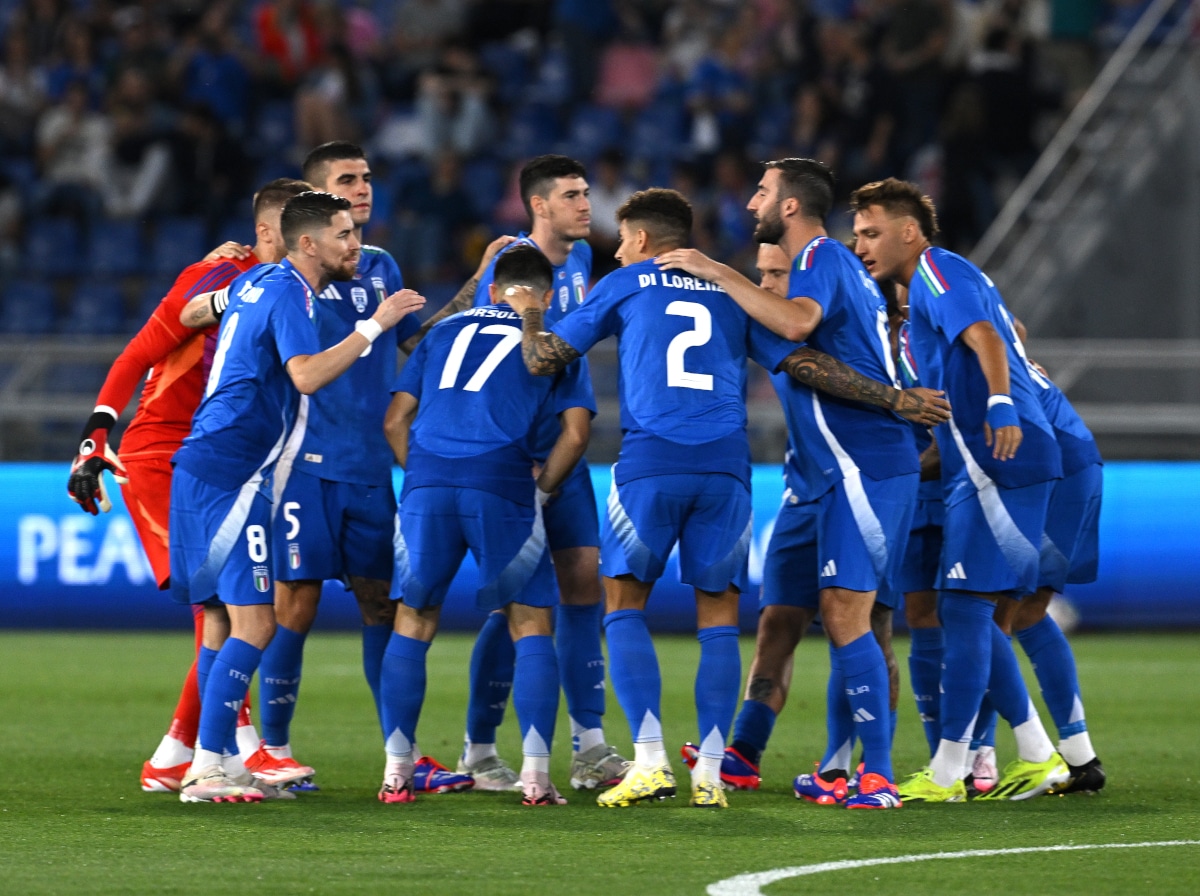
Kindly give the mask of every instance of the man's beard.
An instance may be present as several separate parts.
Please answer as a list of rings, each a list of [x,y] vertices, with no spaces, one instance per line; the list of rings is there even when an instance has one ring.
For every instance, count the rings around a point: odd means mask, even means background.
[[[764,217],[760,219],[755,228],[753,235],[756,241],[761,244],[779,244],[784,234],[784,228],[782,220],[778,212],[778,205],[776,205],[773,217]]]

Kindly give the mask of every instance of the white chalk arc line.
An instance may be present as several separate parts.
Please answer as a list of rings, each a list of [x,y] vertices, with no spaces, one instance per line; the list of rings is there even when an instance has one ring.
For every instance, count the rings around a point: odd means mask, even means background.
[[[935,860],[1016,855],[1033,853],[1062,852],[1104,849],[1123,849],[1186,846],[1200,846],[1200,840],[1171,840],[1147,842],[1065,845],[969,850],[838,861],[783,868],[735,876],[709,885],[706,892],[709,896],[765,896],[760,888],[781,880],[836,871],[850,870],[882,865],[903,864]]]

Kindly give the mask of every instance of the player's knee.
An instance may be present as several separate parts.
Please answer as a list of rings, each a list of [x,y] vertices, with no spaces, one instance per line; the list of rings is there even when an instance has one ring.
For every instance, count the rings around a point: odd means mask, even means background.
[[[566,548],[552,553],[552,557],[562,603],[570,605],[591,606],[601,602],[602,596],[599,574],[599,556],[598,549],[594,547]]]
[[[396,612],[394,602],[389,600],[390,585],[382,580],[351,577],[351,586],[356,598],[364,625],[380,625],[394,622]]]

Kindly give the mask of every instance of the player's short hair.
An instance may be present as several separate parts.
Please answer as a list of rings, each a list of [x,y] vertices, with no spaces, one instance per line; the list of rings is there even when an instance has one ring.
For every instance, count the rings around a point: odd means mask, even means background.
[[[307,190],[288,200],[284,206],[281,215],[281,230],[287,250],[292,251],[297,247],[299,237],[316,229],[328,227],[335,212],[351,209],[352,205],[348,200],[326,192]]]
[[[586,178],[586,168],[582,163],[567,156],[555,154],[545,154],[532,159],[522,167],[519,177],[519,186],[521,198],[527,214],[532,219],[531,197],[536,196],[547,196],[557,178],[574,177]]]
[[[324,184],[328,173],[328,167],[332,162],[345,160],[366,159],[365,153],[361,146],[348,141],[330,141],[316,147],[307,154],[302,165],[302,174],[305,180],[315,184]]]
[[[822,223],[832,208],[834,193],[834,177],[829,167],[816,160],[804,158],[785,158],[763,162],[765,168],[778,170],[780,174],[779,198],[796,198],[800,203],[802,216]]]
[[[851,194],[849,202],[851,211],[855,212],[864,211],[872,205],[880,206],[890,217],[911,216],[916,220],[924,237],[931,241],[939,232],[936,210],[932,201],[916,184],[890,177],[861,186]]]
[[[253,215],[256,222],[264,213],[280,209],[293,197],[307,191],[312,191],[313,187],[306,181],[288,178],[279,178],[269,182],[261,187],[253,196]]]
[[[693,222],[692,207],[686,198],[676,190],[664,188],[650,188],[632,194],[616,211],[617,223],[625,222],[628,226],[636,225],[646,231],[654,248],[668,247],[677,248],[686,244],[690,239]]]
[[[498,291],[510,286],[527,286],[540,297],[551,288],[553,281],[553,267],[542,251],[531,245],[517,245],[500,254],[496,260],[493,272],[493,281]]]

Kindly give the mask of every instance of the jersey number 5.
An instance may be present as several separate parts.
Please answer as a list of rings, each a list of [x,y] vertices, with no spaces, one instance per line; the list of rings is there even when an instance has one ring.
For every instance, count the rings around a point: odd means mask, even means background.
[[[709,342],[712,335],[711,313],[707,307],[699,303],[683,301],[672,301],[666,308],[666,314],[693,318],[695,323],[693,328],[680,333],[669,343],[666,354],[667,372],[667,386],[709,391],[713,390],[713,375],[692,372],[685,369],[684,362],[684,354],[690,348],[701,346]]]
[[[478,392],[503,360],[521,342],[522,334],[520,328],[499,324],[492,324],[482,327],[477,323],[472,323],[462,329],[455,338],[445,363],[439,383],[439,389],[454,388],[456,384],[469,344],[477,332],[488,335],[497,335],[501,337],[463,387],[464,391]]]

